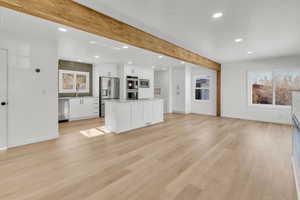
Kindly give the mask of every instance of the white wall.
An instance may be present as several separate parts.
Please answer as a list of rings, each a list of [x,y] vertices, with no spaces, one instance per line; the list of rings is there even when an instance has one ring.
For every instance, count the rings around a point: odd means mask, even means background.
[[[99,78],[100,76],[115,77],[119,77],[118,70],[118,65],[116,64],[94,64],[93,67],[93,72],[94,70],[93,77],[93,96],[99,96]]]
[[[213,70],[187,63],[183,66],[174,67],[170,70],[172,75],[171,79],[172,83],[171,86],[172,90],[171,101],[169,101],[172,105],[172,112],[186,113],[186,114],[190,113],[210,115],[216,115],[216,72]],[[209,102],[199,101],[195,101],[194,82],[195,77],[200,75],[207,75],[211,77],[211,88],[210,93],[211,91],[210,98],[211,98]]]
[[[193,65],[192,69],[191,70],[191,91],[192,89],[191,98],[191,111],[192,113],[210,115],[216,115],[216,71],[206,68],[198,66]],[[209,76],[211,77],[210,100],[209,102],[201,101],[195,101],[194,80],[196,76],[203,76],[201,75]]]
[[[127,76],[136,76],[140,79],[148,79],[150,82],[150,87],[148,88],[139,88],[139,98],[153,98],[154,96],[154,70],[150,67],[139,66],[131,65],[120,65],[119,68],[119,74],[121,83],[120,86],[121,87],[120,94],[121,94],[119,98],[124,99],[128,98],[126,96],[127,91],[126,88],[126,80]]]
[[[58,73],[58,64],[57,47],[54,42],[38,41],[34,38],[30,39],[22,39],[12,35],[13,34],[7,35],[1,32],[0,43],[0,48],[8,49],[8,74],[9,72],[8,83],[8,146],[10,147],[22,145],[50,139],[58,137],[58,106],[57,95],[58,81],[57,77]],[[42,73],[36,73],[34,68],[40,68]]]
[[[185,69],[185,113],[187,114],[192,112],[192,90],[191,83],[192,77],[191,79],[192,75],[192,66],[188,64],[186,64]]]
[[[186,112],[185,101],[185,86],[186,88],[185,79],[185,67],[173,67],[172,70],[172,111],[176,113],[176,112],[180,113],[184,113]]]
[[[247,81],[247,71],[256,70],[283,70],[287,71],[300,69],[300,56],[292,56],[290,57],[284,57],[268,59],[252,61],[231,63],[225,64],[222,65],[222,116],[227,117],[255,120],[270,122],[281,123],[291,123],[290,116],[290,108],[271,109],[259,106],[248,106]]]
[[[162,92],[161,98],[164,100],[164,112],[166,113],[170,112],[169,107],[169,75],[169,71],[155,71],[154,74],[154,87],[157,88],[161,88]]]

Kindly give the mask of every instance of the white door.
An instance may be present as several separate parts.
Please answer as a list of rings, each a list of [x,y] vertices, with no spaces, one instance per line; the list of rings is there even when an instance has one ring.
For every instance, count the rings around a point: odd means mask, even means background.
[[[7,69],[7,51],[2,49],[0,49],[0,150],[3,149],[5,149],[7,146],[7,114],[8,110],[7,105]]]

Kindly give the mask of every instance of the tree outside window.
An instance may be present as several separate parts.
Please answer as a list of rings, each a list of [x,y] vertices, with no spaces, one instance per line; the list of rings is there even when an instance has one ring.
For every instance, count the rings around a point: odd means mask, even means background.
[[[248,75],[250,92],[249,97],[251,97],[250,104],[255,105],[261,104],[264,105],[273,105],[284,106],[291,105],[292,99],[291,95],[291,91],[296,90],[300,90],[300,72],[286,72],[273,71],[269,72],[249,72]]]

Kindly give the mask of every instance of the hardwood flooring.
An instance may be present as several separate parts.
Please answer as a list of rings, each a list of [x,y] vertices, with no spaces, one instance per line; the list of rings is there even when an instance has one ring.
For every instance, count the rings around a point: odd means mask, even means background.
[[[296,200],[296,192],[291,161],[291,127],[284,125],[197,115],[179,115],[171,114],[166,116],[166,122],[120,135],[109,134],[103,135],[102,127],[104,122],[98,119],[86,120],[68,123],[60,125],[61,137],[56,140],[15,148],[0,153],[0,200],[8,200],[128,200],[243,200]]]

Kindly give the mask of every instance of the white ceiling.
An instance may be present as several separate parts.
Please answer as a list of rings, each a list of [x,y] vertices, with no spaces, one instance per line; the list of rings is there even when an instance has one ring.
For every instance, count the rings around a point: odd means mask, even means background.
[[[222,63],[226,62],[280,56],[300,54],[300,0],[92,0],[75,0],[78,2],[139,28],[152,34]],[[224,16],[217,20],[211,18],[212,14],[217,12],[223,12]],[[233,42],[237,38],[243,38],[245,42],[239,43]],[[247,55],[248,50],[255,53],[252,55]]]
[[[53,42],[57,43],[58,49],[58,54],[59,58],[64,59],[89,63],[124,63],[133,62],[134,65],[138,65],[146,67],[150,67],[155,66],[155,70],[160,70],[165,69],[170,66],[176,66],[181,65],[182,67],[181,61],[164,56],[162,59],[158,58],[159,55],[151,52],[124,44],[75,29],[58,24],[35,17],[11,10],[1,7],[0,8],[0,35],[5,34],[14,35],[18,38],[53,41]],[[66,32],[62,32],[57,29],[62,27],[68,31]],[[123,46],[128,46],[128,49],[124,49]],[[96,42],[95,44],[90,44],[91,41]],[[94,57],[99,55],[99,58]]]

